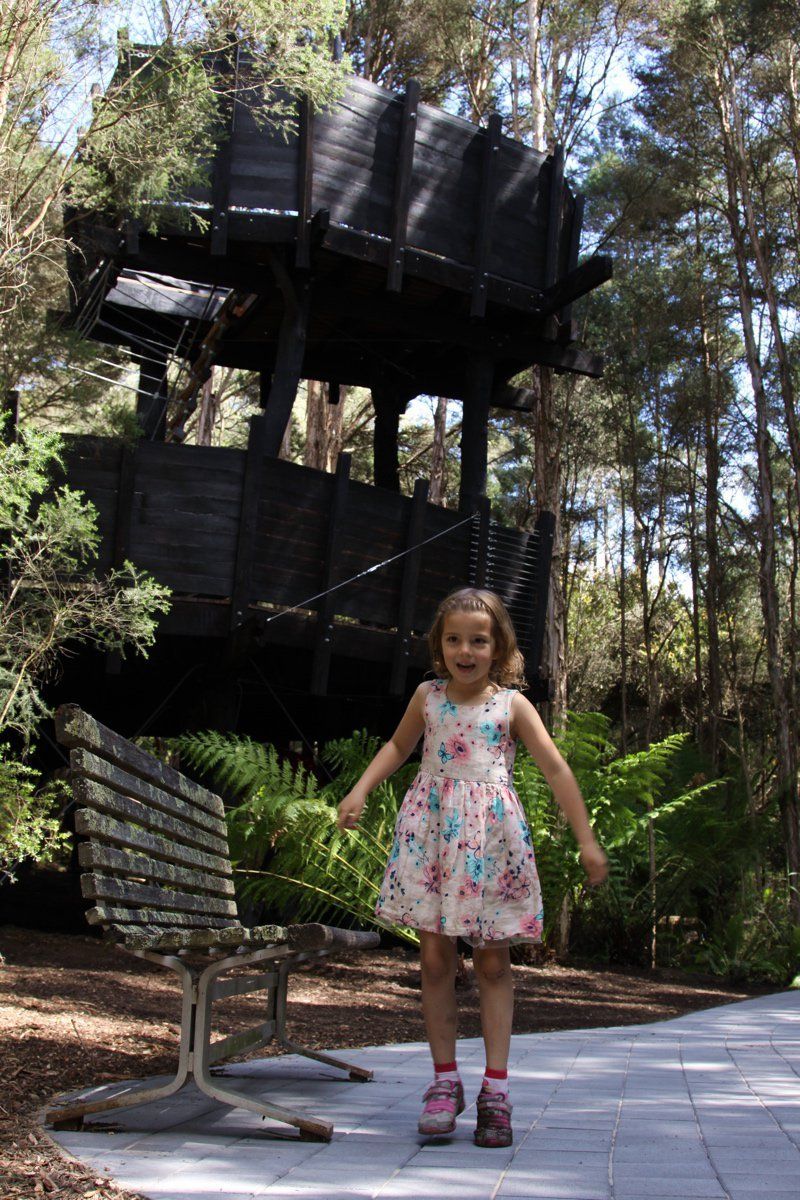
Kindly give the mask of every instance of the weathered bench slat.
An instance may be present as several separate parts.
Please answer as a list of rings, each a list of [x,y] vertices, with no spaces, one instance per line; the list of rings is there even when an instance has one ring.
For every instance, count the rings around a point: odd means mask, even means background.
[[[122,794],[137,799],[146,804],[221,838],[227,838],[227,828],[224,820],[198,809],[192,804],[178,798],[116,766],[107,762],[85,749],[79,748],[71,751],[70,764],[73,771],[81,777],[90,779],[105,785]]]
[[[103,847],[86,843],[79,847],[80,866],[89,871],[98,870],[155,880],[173,886],[188,888],[206,895],[229,897],[234,896],[234,887],[231,880],[152,859],[146,856],[111,847]]]
[[[251,947],[269,946],[285,944],[287,940],[286,929],[276,925],[244,928],[238,924],[220,928],[184,929],[165,928],[155,925],[131,925],[113,924],[108,927],[113,936],[124,943],[126,948],[153,951],[206,950],[212,947],[225,947],[231,950],[240,946]]]
[[[227,854],[227,844],[223,840],[189,825],[171,816],[151,809],[140,802],[121,795],[103,785],[80,777],[73,782],[73,792],[79,805],[95,809],[111,816],[163,834],[176,841],[219,854]]]
[[[202,929],[242,928],[238,919],[211,916],[185,912],[166,912],[145,907],[129,908],[97,904],[86,911],[87,922],[92,925],[125,925],[129,923],[135,927],[150,926],[171,927],[175,926]]]
[[[88,873],[81,876],[82,893],[86,899],[109,899],[119,901],[132,907],[149,906],[161,910],[165,915],[174,911],[192,912],[234,917],[238,914],[235,902],[202,895],[197,895],[105,876],[94,873]]]
[[[124,824],[102,813],[82,808],[76,813],[75,822],[76,832],[81,835],[94,838],[100,842],[145,852],[152,858],[180,864],[227,878],[232,877],[232,869],[228,860],[181,844],[172,840],[167,840],[130,824]]]
[[[378,936],[375,932],[344,929],[328,926],[318,923],[289,926],[287,930],[289,945],[294,950],[311,950],[336,947],[343,948],[366,948],[377,944]]]
[[[199,807],[219,818],[224,818],[224,807],[220,798],[176,770],[162,763],[129,741],[103,725],[74,705],[64,705],[56,712],[56,728],[58,740],[68,747],[80,747],[97,752],[134,774],[158,787],[190,800]]]

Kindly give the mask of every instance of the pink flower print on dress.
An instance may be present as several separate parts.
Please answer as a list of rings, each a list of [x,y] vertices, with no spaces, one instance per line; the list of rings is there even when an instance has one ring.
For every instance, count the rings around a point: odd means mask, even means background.
[[[481,891],[481,887],[480,883],[469,875],[466,874],[462,876],[462,880],[458,887],[457,894],[459,899],[468,899],[479,895]]]
[[[498,877],[497,884],[501,900],[508,901],[523,899],[529,895],[530,890],[527,883],[519,881],[512,870],[508,868]]]
[[[444,748],[449,757],[456,760],[465,761],[470,757],[470,750],[468,744],[461,735],[455,734],[444,742]]]
[[[438,862],[428,864],[424,868],[423,875],[426,893],[438,895],[441,893],[441,870]]]
[[[543,926],[542,914],[535,915],[528,915],[523,918],[520,924],[520,932],[524,934],[539,938],[542,934]]]

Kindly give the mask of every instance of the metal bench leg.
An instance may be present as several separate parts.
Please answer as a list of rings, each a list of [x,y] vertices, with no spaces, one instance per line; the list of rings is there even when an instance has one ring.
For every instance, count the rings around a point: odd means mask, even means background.
[[[179,959],[159,957],[158,962],[170,967],[178,973],[182,987],[182,1007],[179,1054],[176,1074],[169,1082],[154,1087],[136,1088],[132,1084],[123,1091],[110,1096],[75,1101],[55,1105],[46,1112],[45,1121],[55,1129],[79,1129],[83,1127],[83,1118],[89,1115],[134,1107],[169,1096],[182,1088],[186,1082],[191,1068],[191,1045],[193,1032],[194,990],[195,986],[191,973]]]
[[[309,1140],[330,1141],[334,1130],[333,1124],[320,1118],[309,1116],[259,1098],[254,1098],[221,1084],[218,1076],[211,1075],[210,1068],[212,1045],[211,1040],[211,1016],[214,983],[217,975],[237,964],[236,960],[226,959],[205,969],[198,980],[195,1028],[193,1074],[198,1087],[209,1096],[231,1106],[245,1108],[258,1114],[296,1127]]]
[[[286,1022],[288,975],[291,964],[282,964],[279,968],[279,980],[276,992],[276,1027],[275,1040],[282,1046],[293,1052],[348,1072],[351,1080],[366,1082],[373,1078],[373,1071],[347,1062],[341,1059],[322,1052],[316,1051],[294,1041],[286,1036]]]

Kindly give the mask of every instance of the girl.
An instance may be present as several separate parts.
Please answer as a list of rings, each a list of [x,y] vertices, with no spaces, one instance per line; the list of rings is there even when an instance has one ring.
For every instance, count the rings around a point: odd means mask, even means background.
[[[441,603],[428,638],[436,679],[419,685],[396,731],[339,806],[339,827],[354,829],[370,792],[403,764],[425,732],[420,769],[399,810],[394,841],[375,915],[419,931],[421,944],[422,1007],[434,1066],[434,1079],[426,1091],[418,1131],[439,1136],[452,1132],[465,1101],[456,1063],[456,939],[460,936],[472,944],[479,990],[481,1023],[486,1052],[486,1073],[477,1099],[476,1145],[507,1146],[512,1140],[507,1069],[513,1007],[509,946],[513,942],[542,940],[541,895],[530,834],[511,780],[516,742],[521,740],[546,778],[577,839],[582,864],[593,886],[607,877],[606,857],[593,835],[578,785],[531,703],[515,689],[525,685],[522,660],[508,613],[499,597],[485,589],[461,588]]]

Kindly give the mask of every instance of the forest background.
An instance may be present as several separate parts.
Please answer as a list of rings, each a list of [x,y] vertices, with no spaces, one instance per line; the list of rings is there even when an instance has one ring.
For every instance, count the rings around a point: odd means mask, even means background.
[[[541,150],[564,145],[570,185],[587,196],[583,251],[613,255],[615,280],[574,307],[582,340],[606,354],[600,382],[536,371],[520,381],[538,394],[535,413],[492,416],[488,490],[496,518],[529,529],[540,506],[558,514],[546,657],[555,692],[547,718],[590,773],[638,773],[634,820],[617,831],[617,886],[602,903],[586,898],[568,870],[562,871],[556,939],[567,945],[570,913],[588,945],[611,913],[622,930],[634,911],[642,937],[616,939],[616,953],[656,956],[656,928],[679,922],[678,957],[700,956],[705,965],[790,979],[797,969],[800,923],[797,724],[800,455],[796,364],[800,163],[800,12],[789,0],[303,0],[147,1],[2,0],[0,21],[0,395],[17,395],[21,430],[131,434],[138,376],[137,356],[86,341],[50,317],[67,306],[63,204],[76,202],[157,224],[159,199],[189,185],[204,148],[213,142],[219,101],[197,63],[210,48],[238,38],[260,54],[265,78],[329,104],[351,70],[396,91],[416,77],[426,99],[483,124],[497,110],[511,135]],[[327,405],[324,386],[310,381],[297,405],[281,454],[329,470],[342,448],[352,453],[355,477],[372,478],[370,394],[352,388],[338,406]],[[428,396],[412,403],[403,421],[400,471],[403,490],[427,475],[435,503],[457,503],[460,415],[457,401]],[[257,410],[257,379],[216,368],[186,423],[187,441],[244,446],[249,415]],[[134,40],[168,48],[173,65],[154,92],[107,93],[122,24]],[[141,625],[109,623],[109,636],[146,643],[158,595],[141,592]],[[600,726],[567,721],[567,712],[604,714]],[[330,41],[341,34],[346,57],[334,63]],[[608,795],[597,785],[599,812]]]

